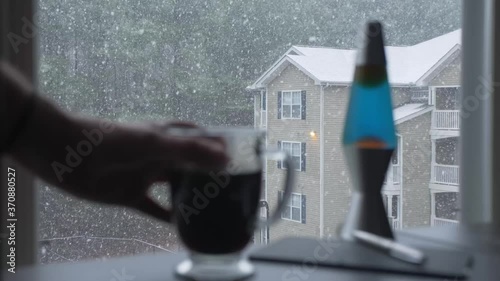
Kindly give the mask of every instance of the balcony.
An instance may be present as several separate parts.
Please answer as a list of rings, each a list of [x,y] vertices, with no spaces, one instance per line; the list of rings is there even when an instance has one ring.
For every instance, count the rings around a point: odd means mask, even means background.
[[[459,185],[459,166],[455,165],[451,165],[433,164],[432,171],[432,181],[435,183],[451,185]]]
[[[446,219],[442,218],[437,218],[435,217],[431,219],[431,226],[436,226],[453,225],[457,225],[459,222],[455,220]]]
[[[459,110],[435,110],[433,111],[432,122],[432,129],[447,130],[459,130],[460,128],[460,115]]]

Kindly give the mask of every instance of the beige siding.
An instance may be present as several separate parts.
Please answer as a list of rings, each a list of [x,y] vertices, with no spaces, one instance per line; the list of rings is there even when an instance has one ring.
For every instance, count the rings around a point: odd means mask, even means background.
[[[319,86],[314,85],[314,81],[302,73],[295,67],[290,65],[276,78],[268,85],[267,98],[268,110],[268,146],[272,148],[277,146],[277,141],[289,141],[306,142],[306,172],[297,172],[295,192],[301,193],[306,195],[306,224],[302,224],[297,222],[282,220],[270,229],[270,238],[272,242],[284,236],[319,236],[319,139],[309,137],[309,132],[312,131],[319,133],[319,111],[320,99]],[[307,90],[306,104],[307,112],[306,120],[289,120],[277,119],[277,92],[286,90]],[[267,175],[268,187],[268,201],[270,202],[271,208],[275,208],[278,197],[278,191],[282,189],[283,182],[284,170],[278,169],[276,161],[268,161],[268,171]]]
[[[402,208],[403,212],[403,228],[409,227],[426,226],[430,225],[430,194],[429,187],[431,167],[431,142],[429,133],[431,124],[431,113],[429,112],[398,125],[398,133],[402,136],[403,156],[403,183],[402,187],[403,197],[403,204]]]
[[[282,220],[270,229],[271,242],[286,236],[319,236],[320,214],[320,196],[324,197],[324,236],[336,236],[337,229],[344,220],[349,209],[351,193],[351,184],[349,171],[346,166],[341,143],[345,114],[350,91],[350,87],[336,87],[332,86],[324,88],[324,172],[324,194],[320,194],[320,149],[319,145],[320,121],[320,86],[294,66],[290,65],[267,86],[268,138],[268,147],[275,148],[278,141],[289,141],[306,142],[307,151],[306,172],[298,172],[295,192],[307,195],[306,224]],[[429,189],[431,162],[431,145],[429,133],[431,125],[431,114],[430,112],[398,125],[398,131],[403,139],[403,207],[403,227],[411,227],[429,225],[430,215],[430,194]],[[289,120],[277,119],[277,92],[288,90],[307,90],[307,120]],[[278,191],[282,189],[284,170],[278,169],[275,161],[268,161],[267,181],[268,185],[268,200],[272,209],[276,207]],[[433,78],[430,85],[459,85],[460,69],[459,59],[455,59],[451,64],[441,70],[437,76]],[[402,87],[392,88],[393,107],[397,107],[410,102],[410,89]],[[255,110],[257,125],[260,125],[260,95],[256,95],[257,103]],[[317,138],[310,137],[309,131],[316,131]]]
[[[325,113],[324,118],[325,160],[324,164],[325,174],[324,173],[325,181],[324,187],[325,191],[324,197],[325,235],[327,237],[331,236],[335,237],[339,224],[343,222],[348,211],[351,194],[351,183],[349,179],[349,171],[345,163],[342,147],[342,135],[344,124],[345,116],[350,89],[346,87],[327,87],[324,91],[324,99]]]
[[[460,80],[461,70],[460,56],[456,58],[447,66],[435,77],[430,81],[429,85],[434,86],[455,85],[459,85],[461,84]]]

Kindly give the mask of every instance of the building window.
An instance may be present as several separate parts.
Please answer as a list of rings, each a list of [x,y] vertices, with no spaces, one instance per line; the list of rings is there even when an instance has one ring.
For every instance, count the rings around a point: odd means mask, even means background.
[[[290,200],[286,204],[285,208],[281,214],[282,219],[294,221],[299,222],[305,224],[305,212],[306,196],[298,193],[292,193]],[[279,197],[280,201],[283,200],[283,191],[279,191]]]
[[[299,119],[306,120],[306,91],[278,91],[278,119]]]
[[[398,156],[399,150],[399,146],[396,146],[396,147],[392,155],[391,161],[392,165],[399,165],[399,154]]]
[[[262,96],[261,100],[262,102],[261,107],[264,112],[266,109],[266,92],[264,91],[262,92]]]
[[[291,156],[294,167],[297,171],[305,171],[306,165],[306,142],[280,141],[278,141],[278,148],[286,152]],[[278,168],[285,168],[283,161],[278,161]]]

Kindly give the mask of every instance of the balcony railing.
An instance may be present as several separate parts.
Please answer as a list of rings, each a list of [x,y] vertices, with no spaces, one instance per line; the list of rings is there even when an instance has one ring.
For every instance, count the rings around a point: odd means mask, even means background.
[[[442,184],[446,184],[459,185],[459,166],[455,165],[450,165],[434,164],[433,167],[433,182]]]
[[[432,218],[431,222],[431,226],[435,226],[452,225],[457,225],[459,222],[455,220],[446,219],[442,218]]]
[[[419,88],[415,88],[412,90],[411,97],[411,102],[416,102],[414,103],[421,102],[427,103],[429,98],[429,88],[427,87],[421,87]]]
[[[452,130],[459,130],[460,126],[460,115],[459,110],[434,110],[432,120],[432,125],[433,129]]]

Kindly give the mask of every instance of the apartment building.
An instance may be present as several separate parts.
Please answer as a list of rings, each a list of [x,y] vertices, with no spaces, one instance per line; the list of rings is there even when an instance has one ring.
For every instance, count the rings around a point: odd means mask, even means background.
[[[355,64],[356,50],[348,50],[318,47],[293,46],[282,56],[248,88],[255,95],[254,116],[255,127],[267,129],[267,146],[288,151],[293,159],[297,175],[294,193],[285,211],[281,214],[282,220],[267,234],[264,229],[257,240],[265,243],[268,235],[273,240],[286,236],[301,236],[328,237],[335,236],[348,211],[352,188],[349,171],[346,166],[341,144],[345,116]],[[457,148],[460,124],[458,97],[460,90],[460,54],[461,44],[460,29],[415,45],[399,47],[386,47],[389,81],[391,85],[394,118],[397,129],[398,147],[394,154],[384,183],[383,194],[388,216],[394,229],[418,226],[457,223],[457,211],[459,175]],[[282,182],[285,171],[282,163],[268,160],[266,164],[264,199],[273,209],[282,195]]]

